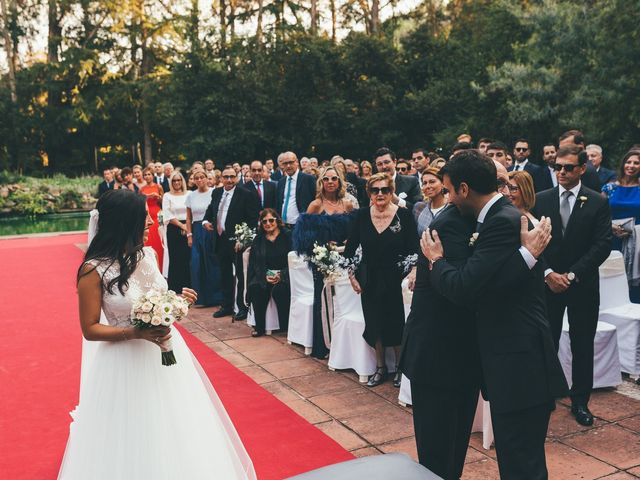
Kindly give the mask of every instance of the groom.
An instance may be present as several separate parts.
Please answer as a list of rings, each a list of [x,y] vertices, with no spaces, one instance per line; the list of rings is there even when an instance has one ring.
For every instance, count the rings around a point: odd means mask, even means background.
[[[509,201],[497,192],[496,169],[492,161],[477,151],[467,150],[457,154],[441,171],[444,185],[449,191],[449,199],[463,215],[472,216],[476,219],[476,231],[468,240],[474,251],[464,265],[456,267],[447,261],[436,230],[423,236],[422,249],[432,268],[430,279],[434,289],[454,303],[470,305],[475,312],[475,325],[483,379],[482,391],[485,398],[490,401],[497,456],[501,478],[547,479],[544,445],[551,410],[555,407],[554,398],[567,394],[567,385],[556,355],[547,318],[542,267],[530,251],[521,246],[521,214]],[[517,282],[522,287],[505,295],[504,283]]]

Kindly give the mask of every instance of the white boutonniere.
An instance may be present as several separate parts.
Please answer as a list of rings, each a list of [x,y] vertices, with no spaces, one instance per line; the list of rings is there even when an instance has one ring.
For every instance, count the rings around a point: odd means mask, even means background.
[[[581,196],[577,199],[579,199],[581,203],[580,206],[581,209],[585,203],[589,199],[586,196]]]
[[[407,198],[407,196],[406,192],[401,192],[398,194],[398,198],[403,199],[403,200]]]
[[[479,234],[478,232],[474,232],[471,236],[469,240],[469,244],[467,244],[471,247],[473,247],[479,236]]]

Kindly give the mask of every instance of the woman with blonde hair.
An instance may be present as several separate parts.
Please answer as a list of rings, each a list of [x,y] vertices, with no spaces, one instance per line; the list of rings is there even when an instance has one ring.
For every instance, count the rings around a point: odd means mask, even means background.
[[[180,172],[176,170],[171,175],[169,179],[170,191],[164,194],[162,202],[163,219],[166,226],[166,234],[169,256],[168,281],[169,289],[177,292],[182,291],[182,287],[191,287],[190,268],[191,251],[188,244],[187,236],[188,230],[186,225],[187,215],[186,199],[188,192],[186,182]]]
[[[509,173],[509,181],[507,185],[508,192],[508,197],[512,203],[522,214],[526,216],[533,225],[537,225],[539,221],[531,212],[535,204],[536,197],[533,180],[530,174],[525,171],[513,171]]]
[[[361,162],[360,163],[360,177],[366,180],[368,180],[371,176],[373,174],[373,170],[372,166],[370,162],[366,160],[365,160]]]
[[[311,202],[307,210],[308,214],[321,214],[350,213],[354,208],[353,201],[347,197],[346,188],[346,183],[341,172],[333,166],[323,167],[317,181],[317,190],[316,199]]]

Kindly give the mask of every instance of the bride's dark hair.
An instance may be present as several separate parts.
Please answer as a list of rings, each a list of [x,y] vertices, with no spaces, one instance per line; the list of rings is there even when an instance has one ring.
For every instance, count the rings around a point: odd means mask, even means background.
[[[127,189],[119,190],[110,190],[101,196],[98,201],[96,207],[99,213],[97,233],[91,242],[85,255],[84,260],[78,271],[77,279],[90,272],[83,272],[83,267],[89,260],[97,260],[106,264],[108,269],[117,262],[119,269],[119,274],[104,286],[111,295],[116,284],[120,293],[124,295],[125,290],[128,286],[128,280],[142,258],[143,238],[147,215],[146,206],[146,197]]]

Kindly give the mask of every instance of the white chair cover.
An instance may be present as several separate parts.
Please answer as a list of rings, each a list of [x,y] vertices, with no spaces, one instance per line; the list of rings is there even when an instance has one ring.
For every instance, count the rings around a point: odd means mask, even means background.
[[[399,403],[403,405],[412,405],[411,395],[411,391],[410,380],[403,374],[402,376],[400,389],[398,399]],[[405,320],[407,319],[411,309],[411,305],[413,292],[408,288],[408,280],[404,279],[402,283],[403,300],[405,312]]]
[[[266,322],[265,329],[268,334],[273,331],[280,329],[278,313],[277,307],[275,301],[271,297],[267,306],[266,315]],[[250,308],[247,317],[247,325],[255,327],[255,318],[253,308]]]
[[[620,366],[622,371],[635,375],[640,374],[640,305],[631,303],[629,297],[629,288],[621,252],[612,251],[609,257],[600,268],[600,309],[599,320],[610,324],[616,327]]]
[[[620,361],[618,349],[616,330],[615,326],[605,322],[599,321],[597,325],[597,329],[594,341],[594,367],[593,388],[613,387],[618,385],[622,382]],[[570,346],[569,325],[565,316],[561,335],[558,355],[566,378],[570,387],[572,383],[572,356]]]
[[[89,212],[89,220],[88,229],[87,242],[88,246],[91,243],[97,232],[98,227],[99,213],[97,209],[94,209]]]
[[[314,283],[312,273],[306,260],[294,252],[290,252],[288,255],[289,277],[290,281],[291,297],[288,333],[287,338],[289,342],[301,345],[310,349],[313,344],[313,314],[314,292]]]
[[[490,408],[490,403],[484,400],[480,393],[472,428],[472,433],[478,432],[482,432],[483,436],[482,446],[488,451],[494,442],[494,437],[493,433]]]

